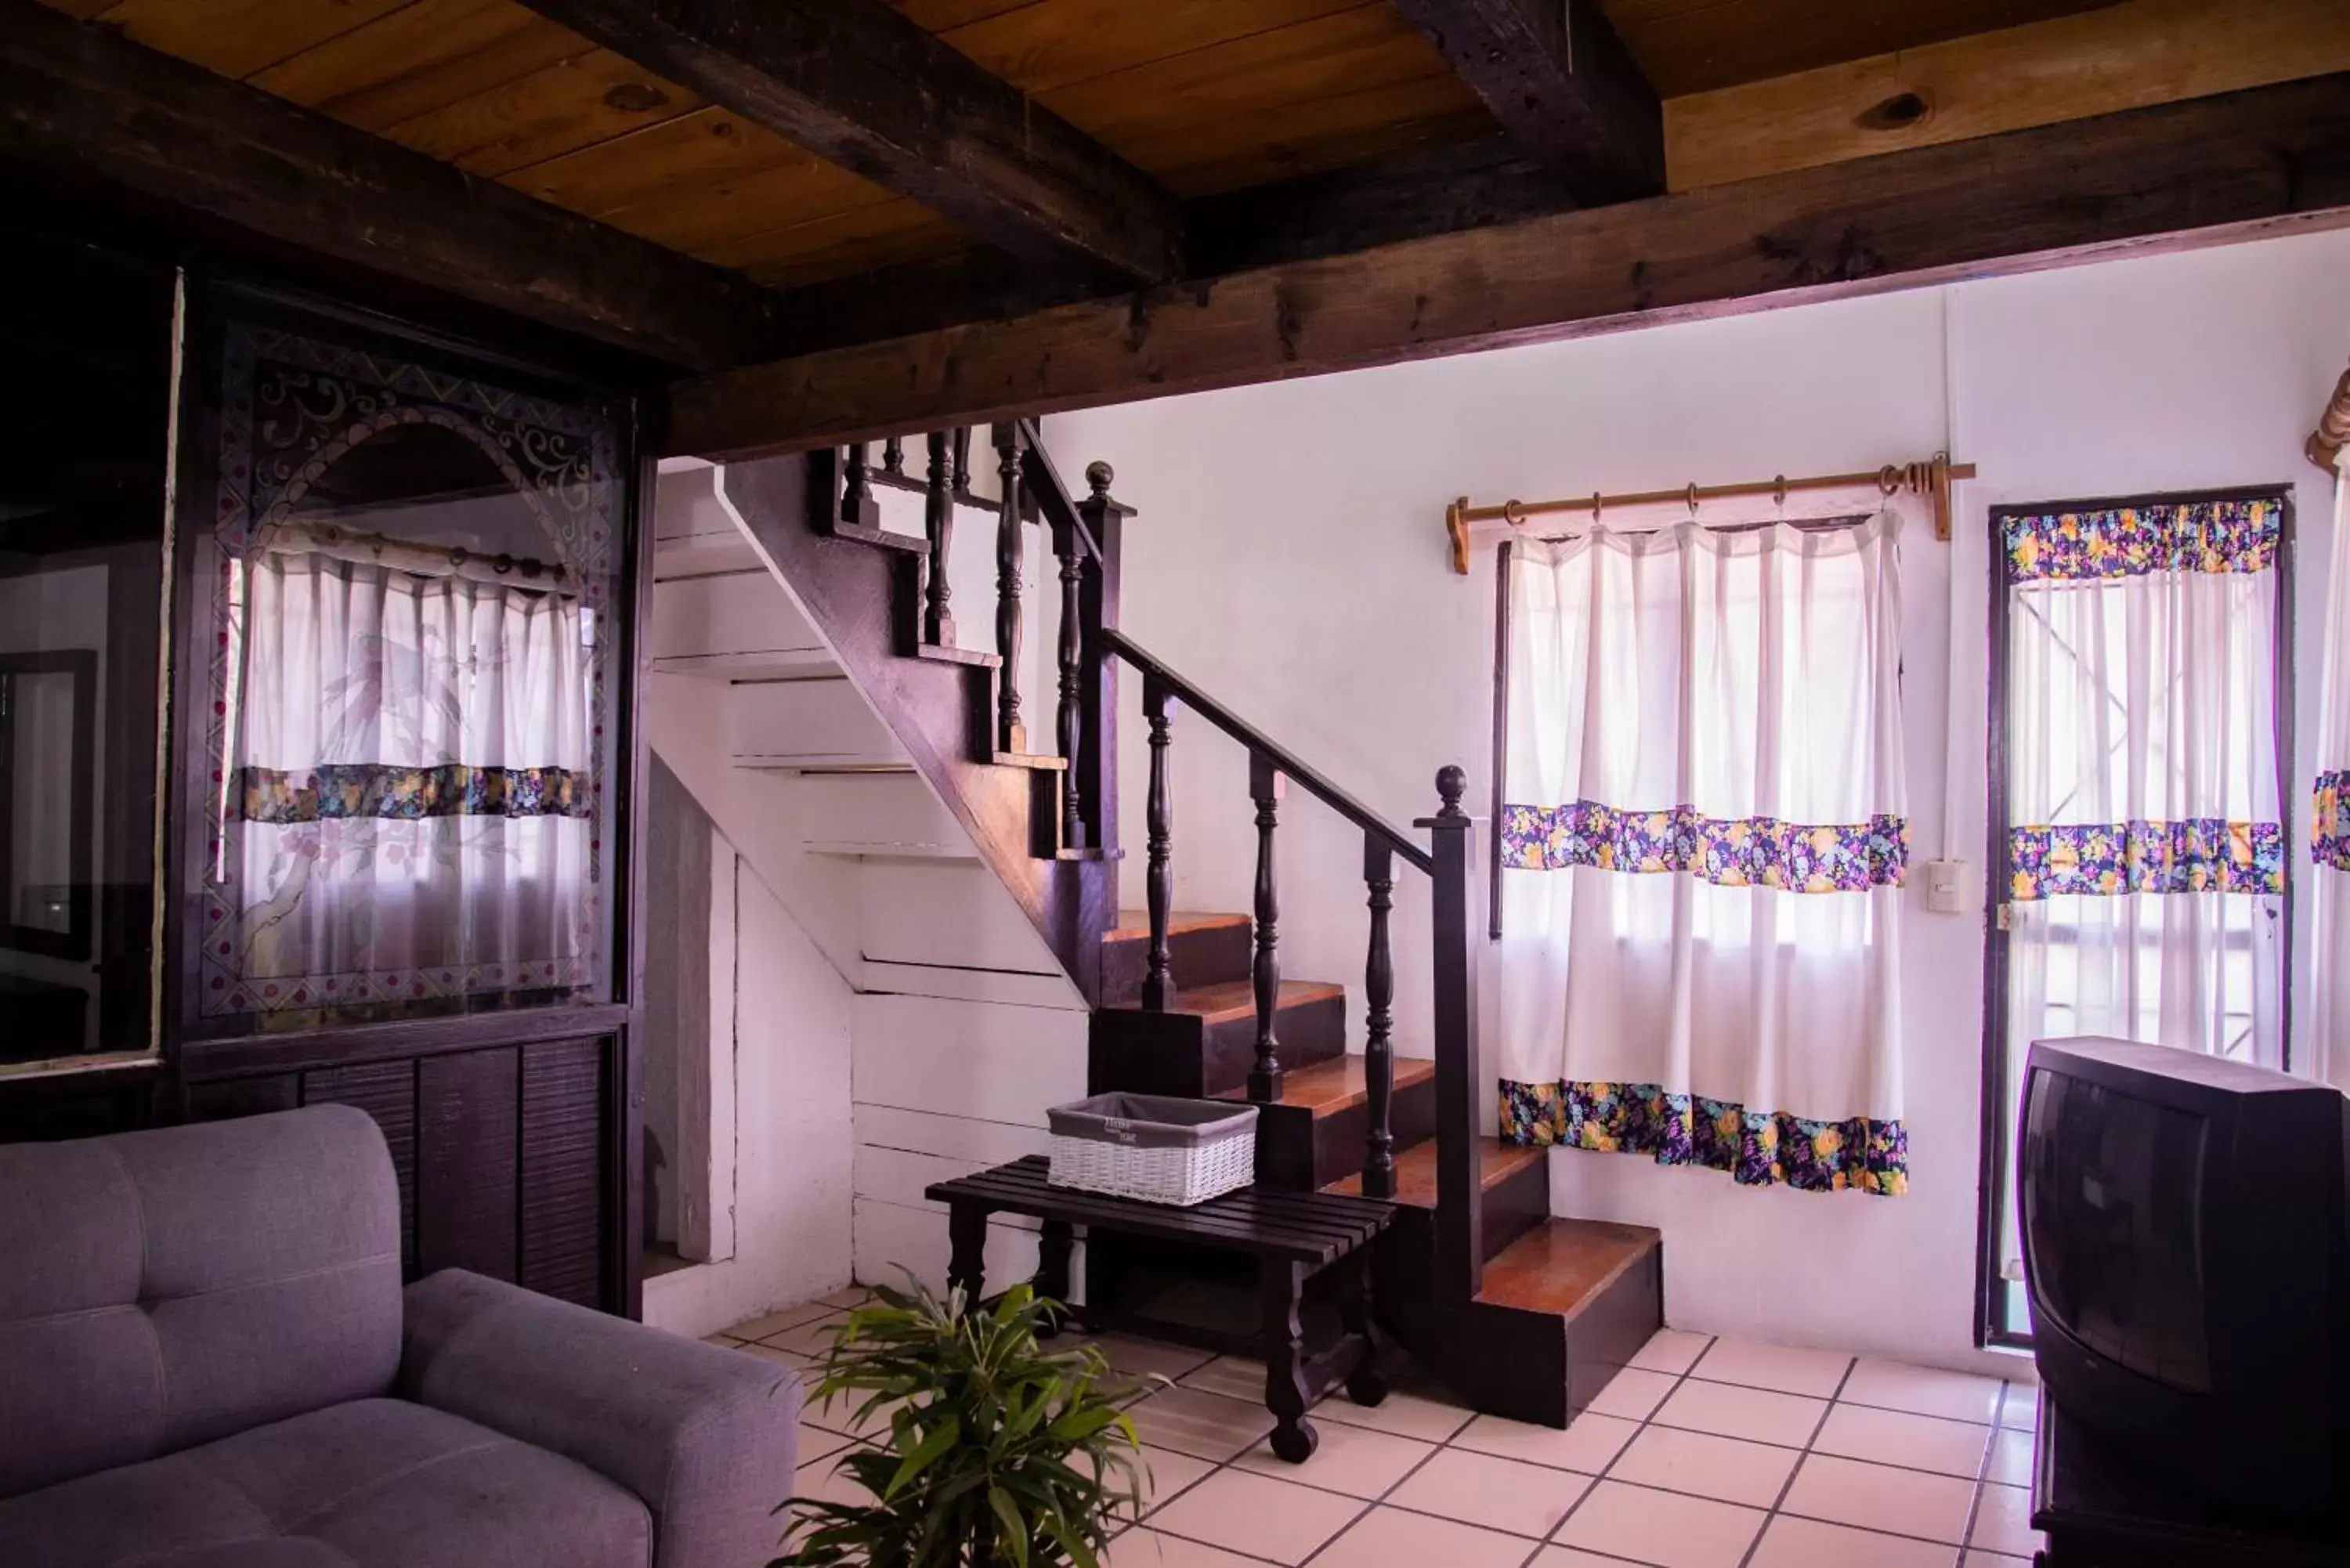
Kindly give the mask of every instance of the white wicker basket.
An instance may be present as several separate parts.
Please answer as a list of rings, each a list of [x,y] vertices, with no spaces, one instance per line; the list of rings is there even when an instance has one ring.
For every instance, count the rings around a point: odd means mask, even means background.
[[[1050,1109],[1049,1184],[1162,1204],[1190,1206],[1253,1183],[1256,1108],[1252,1105],[1112,1093]]]

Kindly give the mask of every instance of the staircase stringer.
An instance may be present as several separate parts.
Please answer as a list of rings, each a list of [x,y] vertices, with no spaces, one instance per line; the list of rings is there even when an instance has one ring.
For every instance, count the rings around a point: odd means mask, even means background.
[[[989,667],[916,657],[908,633],[918,603],[919,570],[914,555],[818,531],[809,461],[802,454],[724,466],[717,472],[713,490],[780,586],[792,596],[868,704],[896,736],[911,763],[1020,908],[1088,1007],[1100,994],[1100,938],[1115,922],[1115,863],[1039,855],[1038,788],[1035,770],[982,760],[995,676]]]

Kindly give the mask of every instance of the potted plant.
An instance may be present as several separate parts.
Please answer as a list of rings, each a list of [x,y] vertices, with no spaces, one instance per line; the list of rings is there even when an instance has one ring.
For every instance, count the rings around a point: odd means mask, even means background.
[[[811,1399],[854,1401],[858,1425],[886,1409],[889,1429],[881,1447],[850,1451],[839,1464],[873,1499],[848,1504],[795,1498],[783,1555],[768,1568],[827,1568],[855,1563],[878,1568],[1097,1568],[1112,1524],[1141,1511],[1138,1438],[1115,1398],[1129,1391],[1094,1346],[1048,1353],[1037,1342],[1062,1309],[1022,1285],[968,1312],[959,1291],[941,1301],[909,1277],[909,1291],[880,1289],[836,1332]]]

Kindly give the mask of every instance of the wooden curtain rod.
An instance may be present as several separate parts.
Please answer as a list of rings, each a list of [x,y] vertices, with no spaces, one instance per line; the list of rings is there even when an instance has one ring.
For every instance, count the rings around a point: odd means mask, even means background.
[[[2350,445],[2350,372],[2345,370],[2304,450],[2313,462],[2329,473],[2334,472],[2339,457],[2345,447]]]
[[[1516,529],[1533,516],[1581,512],[1598,518],[1607,509],[1684,503],[1694,512],[1703,501],[1768,495],[1783,502],[1788,494],[1875,485],[1888,496],[1903,490],[1933,497],[1937,539],[1950,539],[1950,483],[1975,477],[1974,464],[1951,464],[1947,453],[1939,453],[1928,461],[1899,465],[1888,464],[1875,472],[1789,479],[1782,474],[1769,481],[1708,486],[1690,484],[1681,489],[1527,503],[1513,499],[1496,505],[1472,506],[1465,495],[1446,508],[1446,525],[1451,546],[1453,570],[1467,576],[1472,524],[1501,521]]]

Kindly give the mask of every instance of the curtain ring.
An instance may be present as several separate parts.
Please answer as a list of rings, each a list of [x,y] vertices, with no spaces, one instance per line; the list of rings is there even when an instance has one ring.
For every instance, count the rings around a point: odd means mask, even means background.
[[[452,568],[462,571],[469,558],[469,554],[463,546],[451,546],[447,553],[449,562]]]
[[[1592,500],[1592,517],[1596,525],[1601,519],[1604,502],[1604,497],[1600,492],[1595,491]]]
[[[1778,508],[1783,512],[1788,494],[1788,487],[1785,476],[1782,473],[1774,476],[1773,500]]]
[[[1878,480],[1881,492],[1887,499],[1897,493],[1901,484],[1901,472],[1894,465],[1888,463],[1879,470]]]
[[[1698,488],[1692,481],[1688,486],[1685,498],[1690,516],[1692,520],[1698,515],[1699,507]]]
[[[1503,520],[1512,527],[1518,528],[1523,526],[1524,514],[1523,504],[1519,500],[1513,498],[1503,504],[1502,512]]]
[[[503,553],[494,558],[492,565],[494,572],[501,576],[512,572],[515,564],[512,555]]]

